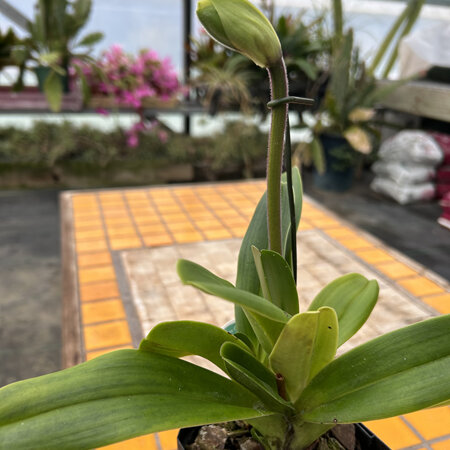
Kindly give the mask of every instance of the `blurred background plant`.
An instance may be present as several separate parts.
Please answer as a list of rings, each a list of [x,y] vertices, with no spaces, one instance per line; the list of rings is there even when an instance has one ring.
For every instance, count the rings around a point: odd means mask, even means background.
[[[127,146],[136,147],[139,142],[139,132],[151,131],[156,125],[155,121],[149,121],[144,117],[143,106],[148,106],[150,101],[153,106],[175,100],[177,95],[182,91],[181,85],[169,59],[167,58],[161,60],[154,50],[141,50],[137,56],[125,53],[119,45],[113,45],[111,48],[102,53],[100,57],[92,62],[74,61],[75,69],[80,78],[85,96],[85,101],[89,102],[91,97],[99,97],[93,106],[97,106],[99,112],[105,113],[108,111],[101,106],[112,108],[127,107],[135,110],[139,117],[139,121],[127,131]],[[160,139],[165,140],[164,133],[159,132]]]
[[[87,126],[78,127],[67,121],[59,124],[36,121],[30,129],[10,127],[0,128],[0,166],[5,170],[10,170],[14,167],[44,168],[51,172],[63,165],[81,164],[107,168],[109,164],[118,163],[154,164],[155,167],[168,167],[178,164],[191,164],[201,179],[252,177],[264,175],[267,135],[259,130],[258,126],[237,121],[229,122],[223,131],[204,137],[195,137],[174,133],[160,125],[156,125],[151,131],[139,132],[138,144],[132,148],[127,145],[128,132],[120,128],[106,131]],[[160,132],[165,132],[165,139],[161,139]]]
[[[303,113],[303,127],[307,129],[305,142],[300,143],[296,150],[297,161],[307,165],[313,165],[318,173],[317,180],[325,180],[319,176],[334,175],[330,172],[347,173],[346,187],[350,187],[354,167],[362,163],[364,155],[369,155],[379,141],[380,135],[375,122],[375,107],[379,102],[407,80],[400,80],[384,85],[380,85],[374,75],[384,63],[383,75],[387,76],[395,61],[400,40],[409,32],[419,15],[424,0],[410,0],[402,13],[389,30],[374,58],[369,69],[366,68],[365,60],[361,57],[359,49],[354,43],[353,31],[345,26],[341,0],[333,0],[333,28],[328,66],[322,75],[321,86],[315,86],[316,91],[324,91],[323,96],[316,95],[317,106],[314,113]]]
[[[92,0],[38,0],[35,6],[35,12],[33,20],[28,22],[28,34],[20,46],[13,51],[13,57],[17,64],[25,67],[29,70],[34,70],[38,78],[39,84],[46,96],[50,107],[54,111],[59,111],[61,106],[63,92],[68,92],[70,88],[68,70],[73,60],[93,62],[91,55],[94,46],[103,39],[103,32],[92,32],[79,39],[79,34],[88,21],[92,7]],[[18,86],[23,85],[23,70],[19,75]]]
[[[16,60],[14,57],[14,53],[23,45],[23,41],[17,36],[11,28],[10,28],[3,32],[0,28],[0,73],[5,68],[10,66],[14,66],[18,65]],[[25,67],[25,64],[19,64],[19,69],[22,73]],[[18,89],[21,86],[17,86]],[[12,79],[11,82],[12,85]]]

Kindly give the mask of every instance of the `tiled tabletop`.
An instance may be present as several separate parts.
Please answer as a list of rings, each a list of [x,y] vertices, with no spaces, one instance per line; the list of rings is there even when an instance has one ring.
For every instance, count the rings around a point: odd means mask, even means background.
[[[180,318],[202,320],[223,324],[232,313],[230,307],[221,303],[214,310],[200,294],[195,302],[183,303],[182,289],[192,289],[178,284],[173,263],[180,257],[194,259],[210,253],[211,269],[232,280],[235,275],[236,254],[256,204],[265,189],[264,182],[256,181],[77,192],[65,192],[62,196],[62,210],[65,322],[65,361],[68,366],[116,349],[135,347],[144,334],[159,321]],[[328,212],[309,199],[305,199],[299,234],[299,281],[301,302],[308,303],[325,283],[344,273],[356,271],[380,281],[381,297],[373,317],[349,345],[357,344],[391,328],[450,311],[449,283]],[[418,412],[399,417],[371,422],[366,425],[393,449],[450,449],[450,408],[443,407]],[[141,449],[176,450],[176,431],[167,431],[108,446],[112,449]],[[194,291],[188,291],[191,299]]]

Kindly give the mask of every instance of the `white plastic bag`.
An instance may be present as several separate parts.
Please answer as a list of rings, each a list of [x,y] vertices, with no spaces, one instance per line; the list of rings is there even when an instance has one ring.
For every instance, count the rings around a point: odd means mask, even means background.
[[[372,170],[375,174],[392,180],[401,185],[407,185],[423,183],[427,182],[433,179],[435,176],[436,171],[431,167],[416,164],[400,163],[402,162],[380,160],[372,165]]]
[[[400,78],[405,78],[427,70],[433,66],[450,67],[450,24],[439,23],[440,24],[420,29],[411,33],[401,40],[399,51]]]
[[[390,179],[376,176],[371,185],[371,189],[379,193],[389,196],[398,202],[398,203],[403,205],[419,201],[432,200],[435,195],[435,186],[431,183],[425,183],[414,185],[400,185]]]
[[[434,139],[426,133],[418,130],[406,130],[398,133],[394,136],[384,141],[379,150],[379,157],[386,161],[396,161],[410,164],[415,163],[435,167],[441,163],[443,159],[443,153],[440,147]]]

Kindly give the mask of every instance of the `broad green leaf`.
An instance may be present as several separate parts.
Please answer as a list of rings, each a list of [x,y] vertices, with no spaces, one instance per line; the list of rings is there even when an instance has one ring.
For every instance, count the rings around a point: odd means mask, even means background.
[[[258,343],[267,354],[270,354],[284,326],[284,323],[272,321],[272,320],[260,315],[254,313],[248,309],[244,309],[244,313],[257,339]]]
[[[273,392],[277,393],[277,384],[275,374],[258,360],[251,354],[240,346],[236,346],[234,343],[226,342],[221,346],[220,353],[221,357],[235,362],[250,372],[269,387]]]
[[[275,377],[258,361],[249,354],[233,344],[225,343],[221,350],[221,354],[224,360],[227,370],[231,378],[246,388],[258,397],[265,406],[272,411],[283,413],[293,412],[293,406],[279,395],[277,391]]]
[[[336,313],[332,308],[322,307],[317,311],[298,314],[290,319],[284,328],[269,358],[270,364],[274,371],[283,375],[286,385],[286,389],[290,399],[294,402],[298,399],[301,393],[310,380],[325,366],[334,358],[337,349],[338,325]]]
[[[265,278],[271,301],[283,310],[292,315],[299,313],[299,303],[297,290],[291,269],[285,259],[277,253],[269,250],[262,250],[261,255],[261,263]]]
[[[78,44],[78,46],[92,46],[96,44],[104,38],[104,34],[100,32],[92,32],[94,33],[90,33],[83,38]]]
[[[192,321],[174,321],[172,322],[164,322],[157,325],[150,331],[146,338],[141,341],[139,349],[145,351],[157,353],[178,358],[190,355],[197,355],[207,359],[225,371],[223,360],[220,355],[220,347],[226,342],[231,342],[241,347],[246,348],[244,343],[223,329],[210,324]]]
[[[216,276],[206,269],[193,262],[181,259],[177,264],[177,271],[183,283],[194,286],[204,292],[232,302],[244,307],[275,322],[286,323],[288,319],[287,315],[279,308],[262,297],[240,289],[235,288],[231,283]]]
[[[15,383],[0,389],[0,449],[89,449],[145,434],[180,427],[250,418],[270,414],[252,394],[235,383],[214,373],[184,361],[166,356],[135,350],[120,350],[103,356],[69,369],[40,377]]]
[[[379,288],[378,283],[374,280],[369,281],[362,275],[353,273],[342,276],[327,285],[315,298],[307,310],[312,311],[317,310],[321,307],[328,306],[334,309],[338,317],[339,327],[339,336],[338,347],[345,342],[357,332],[369,317],[378,299]]]
[[[63,90],[62,82],[60,77],[57,73],[52,70],[48,75],[45,80],[43,89],[46,96],[47,101],[51,110],[55,112],[59,111],[61,107]]]
[[[408,326],[382,336],[366,343],[350,351],[329,364],[310,382],[299,399],[297,406],[306,421],[317,423],[346,423],[380,419],[407,413],[439,404],[450,399],[450,315],[447,314]]]

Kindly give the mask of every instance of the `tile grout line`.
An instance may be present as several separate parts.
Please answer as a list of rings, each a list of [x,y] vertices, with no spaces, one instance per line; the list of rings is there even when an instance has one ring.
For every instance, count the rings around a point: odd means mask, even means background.
[[[156,212],[161,224],[163,225],[171,239],[171,244],[166,244],[168,245],[172,245],[176,243],[176,241],[175,237],[172,232],[167,225],[166,221],[164,220],[162,215],[157,204],[154,202],[152,197],[149,192],[152,188],[149,188],[144,190],[146,196],[150,204],[150,205]],[[145,247],[150,248],[154,248],[157,246],[145,245]]]
[[[122,189],[121,194],[122,198],[124,202],[125,206],[134,228],[137,235],[141,243],[141,248],[145,247],[145,243],[134,217],[134,214],[128,202],[128,199],[125,194],[123,190]]]
[[[172,196],[175,202],[186,215],[187,217],[189,222],[201,236],[204,242],[208,239],[207,238],[203,231],[197,225],[196,220],[192,217],[182,201],[179,197],[175,192],[174,193],[173,191]],[[194,196],[198,199],[196,195]]]

